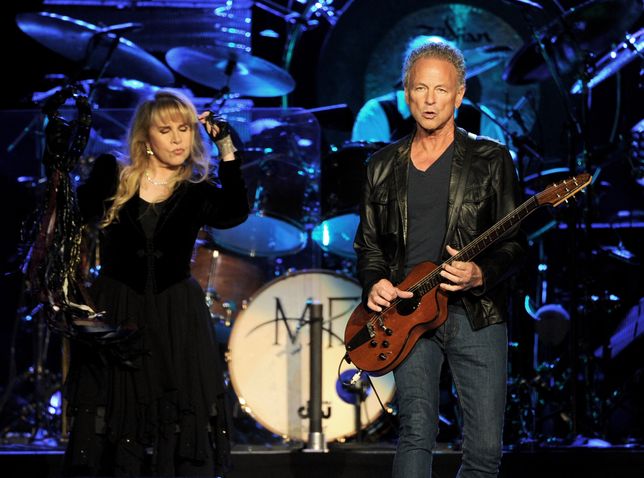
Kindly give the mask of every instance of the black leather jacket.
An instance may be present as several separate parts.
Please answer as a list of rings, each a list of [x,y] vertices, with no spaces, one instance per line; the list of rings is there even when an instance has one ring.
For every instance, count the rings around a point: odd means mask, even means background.
[[[360,222],[354,244],[358,257],[358,276],[363,288],[364,303],[372,285],[385,277],[396,284],[404,280],[405,251],[407,236],[407,190],[412,134],[374,153],[369,160],[360,213]],[[521,196],[513,162],[506,147],[491,139],[470,135],[464,130],[457,127],[449,189],[447,230],[442,249],[447,260],[446,244],[458,249],[467,245],[519,205]],[[505,279],[518,267],[526,247],[525,237],[516,227],[472,260],[482,269],[484,284],[480,287],[454,295],[453,299],[461,299],[472,326],[476,329],[504,321],[507,304],[507,287]],[[463,183],[462,175],[468,143],[472,144],[468,181]],[[453,212],[457,191],[464,187],[463,201],[457,218]]]

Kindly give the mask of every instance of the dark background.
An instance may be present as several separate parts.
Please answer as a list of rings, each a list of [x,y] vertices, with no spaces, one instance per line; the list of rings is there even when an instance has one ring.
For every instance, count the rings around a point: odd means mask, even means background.
[[[635,60],[593,90],[590,105],[583,117],[583,138],[575,138],[555,81],[547,80],[538,85],[541,95],[537,121],[530,133],[540,151],[547,151],[547,164],[537,164],[535,170],[558,167],[601,172],[592,188],[571,207],[538,212],[525,223],[526,232],[532,236],[530,254],[520,274],[514,280],[513,309],[510,323],[511,341],[512,389],[521,392],[515,384],[526,379],[535,390],[549,380],[541,399],[553,403],[554,410],[540,409],[556,416],[556,406],[569,409],[569,397],[576,387],[583,385],[575,412],[581,429],[622,441],[642,434],[642,339],[629,339],[625,351],[614,359],[593,359],[593,352],[607,343],[643,297],[641,260],[643,253],[642,224],[644,220],[643,186],[634,180],[641,171],[642,144],[634,143],[631,128],[642,119],[642,61]],[[23,370],[34,360],[31,344],[34,332],[24,319],[21,273],[21,225],[40,203],[42,188],[16,179],[21,176],[41,177],[39,151],[25,148],[20,155],[8,155],[6,149],[40,107],[31,100],[32,93],[50,88],[55,84],[44,78],[51,73],[73,74],[77,66],[24,34],[14,22],[18,12],[59,11],[66,6],[48,6],[32,0],[19,2],[3,2],[1,19],[3,32],[1,118],[0,192],[2,196],[0,252],[0,385],[6,382],[11,361],[16,358],[18,371]],[[351,66],[339,61],[340,49],[362,42],[365,57],[378,32],[366,26],[375,22],[382,27],[432,2],[416,0],[378,1],[357,0],[353,3],[340,1],[334,3],[337,9],[348,6],[346,18],[351,18],[351,25],[338,21],[336,35],[326,19],[302,33],[296,44],[289,70],[297,86],[286,98],[253,98],[256,107],[277,107],[284,104],[306,108],[324,106],[329,93],[326,81],[333,77],[337,96],[343,98],[343,85],[354,85],[345,96],[348,109],[320,119],[323,140],[320,155],[326,157],[332,144],[339,145],[350,138],[351,118],[366,99],[359,83],[364,73],[364,59],[357,57]],[[535,321],[524,308],[526,297],[537,305],[543,284],[548,293],[546,302],[560,303],[569,313],[571,330],[561,344],[540,344],[538,364],[534,361]],[[259,7],[252,7],[252,54],[282,66],[284,46],[289,27],[283,20]],[[487,10],[512,23],[527,42],[531,33],[521,14],[520,1],[460,1]],[[102,7],[99,16],[107,25],[127,21],[127,10]],[[543,0],[544,11],[533,15],[534,25],[541,26],[556,18],[556,3]],[[142,32],[147,51],[163,61],[165,50],[164,41],[155,46],[153,31]],[[571,430],[558,419],[541,420],[540,425],[543,433],[566,434]],[[207,88],[177,74],[178,86],[189,88],[197,96],[207,97],[213,93]],[[563,226],[572,223],[603,225],[572,232]],[[302,12],[302,5],[285,0],[274,3]],[[97,7],[73,7],[77,13],[87,8],[88,16],[97,15]],[[49,358],[52,370],[60,367],[57,351]],[[629,260],[614,254],[615,249],[629,251],[634,255]],[[559,2],[566,10],[582,3],[570,0]],[[329,257],[323,264],[332,269],[338,268],[338,262]],[[553,365],[540,377],[535,365]],[[269,28],[279,35],[274,39],[259,34]],[[583,109],[579,96],[571,99],[578,112]],[[539,236],[536,232],[550,223],[556,226]],[[11,354],[12,335],[16,334],[16,354]],[[631,32],[642,26],[641,20],[633,20]],[[536,191],[547,184],[527,184]],[[635,321],[642,318],[642,310],[635,309]],[[582,365],[573,357],[586,356]],[[138,43],[135,35],[127,37]]]

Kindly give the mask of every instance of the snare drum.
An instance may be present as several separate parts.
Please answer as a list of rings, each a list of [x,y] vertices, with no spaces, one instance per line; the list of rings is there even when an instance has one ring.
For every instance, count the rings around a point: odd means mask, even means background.
[[[247,308],[240,313],[233,327],[229,342],[229,367],[231,382],[243,409],[268,430],[279,435],[304,441],[308,439],[309,419],[300,417],[299,410],[309,402],[309,303],[319,301],[323,306],[322,383],[322,397],[323,411],[330,410],[330,416],[321,422],[327,440],[332,441],[356,434],[356,407],[350,393],[343,389],[338,377],[338,367],[345,353],[342,337],[349,315],[360,302],[362,288],[352,279],[327,271],[307,271],[285,275],[267,284],[255,294]],[[362,426],[368,425],[381,415],[382,410],[373,391],[369,388],[360,410]],[[393,373],[372,378],[384,403],[392,400],[394,391]],[[343,379],[348,380],[353,373],[349,365],[342,369]]]

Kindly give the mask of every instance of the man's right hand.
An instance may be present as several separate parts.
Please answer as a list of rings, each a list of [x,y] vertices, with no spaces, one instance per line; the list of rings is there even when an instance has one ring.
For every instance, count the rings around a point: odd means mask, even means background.
[[[403,298],[409,298],[413,297],[413,292],[401,290],[396,287],[387,279],[382,279],[373,285],[368,295],[367,305],[372,311],[381,312],[383,307],[389,307],[392,300],[398,297]]]

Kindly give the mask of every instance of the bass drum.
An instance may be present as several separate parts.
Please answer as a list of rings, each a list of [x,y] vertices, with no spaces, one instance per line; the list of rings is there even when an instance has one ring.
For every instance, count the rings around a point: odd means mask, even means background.
[[[233,327],[229,342],[228,364],[231,382],[242,408],[265,428],[278,435],[304,441],[308,440],[309,420],[300,416],[300,409],[306,410],[309,399],[309,304],[318,300],[323,306],[322,385],[323,412],[330,411],[330,416],[322,421],[325,438],[329,441],[341,439],[355,434],[356,413],[355,396],[343,388],[338,377],[338,367],[346,351],[342,338],[349,315],[360,302],[361,288],[352,279],[327,271],[316,271],[290,273],[270,282],[257,292],[246,309],[240,313]],[[378,418],[383,412],[372,389],[368,387],[360,410],[361,426],[366,426]],[[393,399],[394,389],[393,373],[372,379],[384,404]],[[347,365],[341,375],[345,381],[349,381],[354,372]]]

